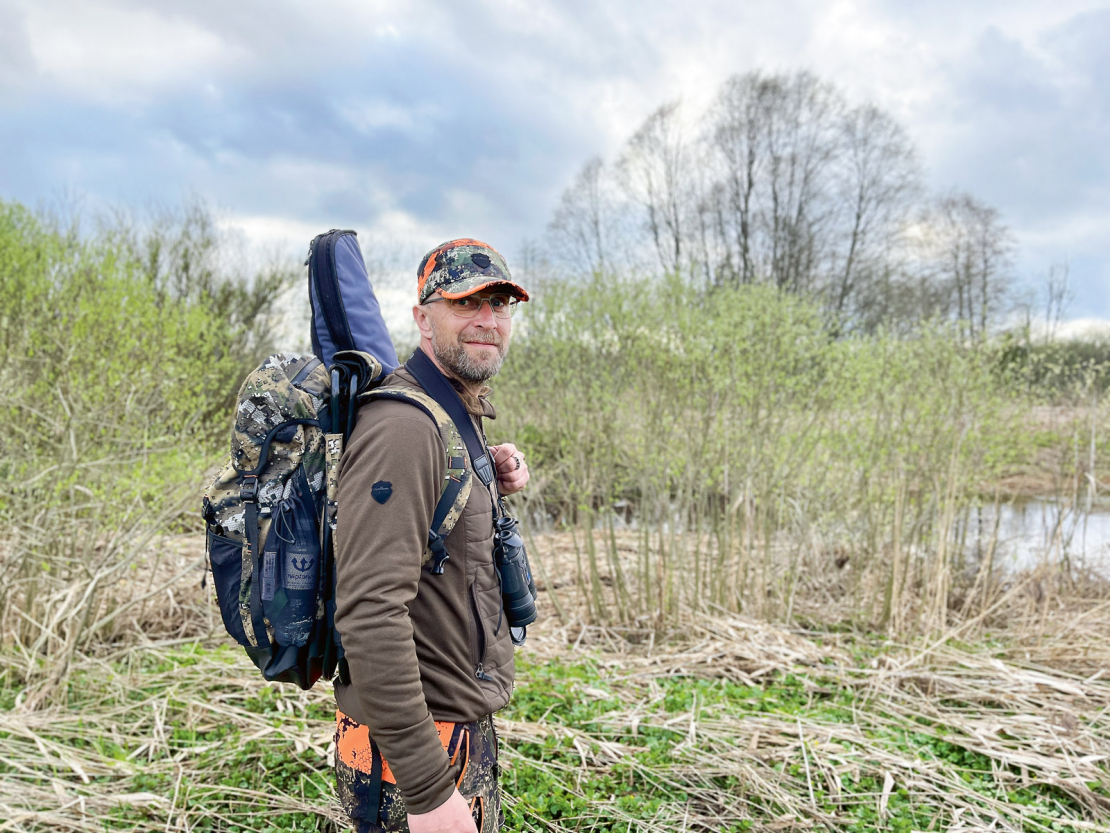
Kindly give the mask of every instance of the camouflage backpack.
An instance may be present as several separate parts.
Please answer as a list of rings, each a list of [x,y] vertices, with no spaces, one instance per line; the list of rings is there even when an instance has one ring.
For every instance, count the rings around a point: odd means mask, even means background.
[[[209,560],[224,626],[268,680],[292,682],[307,690],[321,677],[329,681],[338,669],[341,679],[346,677],[340,638],[334,629],[335,597],[334,542],[338,464],[353,423],[356,403],[368,397],[399,399],[419,407],[435,422],[446,450],[447,468],[423,560],[432,572],[441,572],[446,553],[442,543],[457,521],[471,490],[470,467],[463,440],[447,413],[431,397],[411,388],[379,386],[383,368],[370,354],[342,350],[328,369],[317,357],[286,354],[271,356],[246,379],[239,393],[230,458],[206,492],[203,502]]]

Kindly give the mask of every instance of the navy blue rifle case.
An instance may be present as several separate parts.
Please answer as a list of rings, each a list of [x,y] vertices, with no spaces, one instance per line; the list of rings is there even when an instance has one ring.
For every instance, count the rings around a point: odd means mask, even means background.
[[[311,334],[313,351],[328,368],[332,367],[335,354],[348,349],[369,353],[381,363],[384,375],[391,373],[400,364],[384,321],[378,301],[372,288],[362,254],[354,230],[332,230],[313,238],[308,256],[310,299],[312,314]]]

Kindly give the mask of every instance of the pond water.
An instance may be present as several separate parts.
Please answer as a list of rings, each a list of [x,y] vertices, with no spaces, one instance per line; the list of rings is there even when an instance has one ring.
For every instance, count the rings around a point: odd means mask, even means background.
[[[1057,564],[1065,559],[1072,570],[1096,572],[1110,581],[1110,497],[1096,500],[1089,510],[1049,498],[1024,498],[998,506],[986,505],[969,509],[953,533],[955,541],[963,540],[965,557],[959,568],[974,573],[988,548],[998,521],[998,541],[993,560],[995,568],[1007,572],[1018,572],[1045,564]],[[633,504],[621,501],[613,505],[612,523],[617,530],[639,529]],[[552,518],[537,513],[530,518],[534,530],[548,531],[553,528]],[[663,531],[669,531],[670,525],[664,522]]]
[[[1089,511],[1047,499],[1030,499],[1001,505],[998,510],[998,543],[994,560],[996,565],[1006,570],[1024,570],[1047,562],[1054,563],[1065,557],[1073,568],[1091,570],[1110,578],[1110,504],[1096,501]],[[993,534],[996,517],[994,506],[988,506],[970,514],[965,540],[968,552],[973,555],[985,551]]]

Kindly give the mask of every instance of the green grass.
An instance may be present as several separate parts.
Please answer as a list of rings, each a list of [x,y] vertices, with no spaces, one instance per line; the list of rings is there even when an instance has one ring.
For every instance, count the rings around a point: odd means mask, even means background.
[[[983,818],[998,806],[1024,826],[999,829],[1090,830],[1093,817],[1067,789],[1037,778],[969,748],[964,732],[942,719],[906,719],[905,710],[866,693],[866,660],[856,668],[803,668],[767,675],[753,686],[723,677],[635,675],[623,663],[596,653],[533,661],[524,652],[512,703],[499,714],[508,830],[667,830],[687,818],[688,829],[750,831],[775,821],[847,831],[906,831],[948,827],[942,796],[910,786],[915,768],[952,790],[952,804],[979,806]],[[133,651],[126,661],[80,668],[70,675],[65,702],[16,731],[9,720],[0,733],[0,805],[18,796],[48,795],[84,796],[98,808],[94,825],[31,822],[15,829],[152,830],[185,818],[190,830],[332,831],[338,818],[324,747],[334,724],[334,704],[325,686],[307,694],[262,683],[236,649],[189,646],[165,651]],[[1089,783],[1091,794],[1110,802],[1105,784]],[[863,653],[873,657],[885,650],[876,643]],[[946,713],[971,705],[949,701]],[[122,803],[109,797],[121,794],[138,797]],[[895,780],[883,799],[887,771]],[[12,702],[11,687],[3,690],[6,706]]]
[[[544,720],[578,731],[596,733],[631,750],[628,761],[616,764],[603,777],[592,777],[568,790],[568,778],[557,775],[581,767],[581,756],[571,739],[515,746],[519,758],[506,781],[506,790],[519,799],[508,817],[510,830],[525,826],[532,815],[548,819],[571,819],[591,816],[591,805],[616,795],[621,818],[600,829],[623,829],[628,820],[652,820],[663,803],[683,805],[692,799],[684,781],[660,775],[682,760],[682,747],[687,738],[687,727],[641,726],[634,733],[605,719],[622,706],[618,700],[584,699],[577,695],[583,686],[605,687],[606,673],[593,663],[571,665],[523,666],[523,680],[504,716],[514,720]],[[756,715],[772,715],[815,723],[854,723],[856,709],[868,706],[847,689],[814,689],[804,678],[788,674],[757,688],[727,681],[679,677],[658,679],[659,721],[696,710],[700,719],[730,716],[741,720]],[[911,730],[863,734],[868,741],[897,749],[908,757],[943,763],[972,789],[997,800],[1022,804],[1048,818],[1078,814],[1082,809],[1064,793],[1046,784],[1007,792],[996,789],[991,759],[936,737],[945,735],[944,725],[930,725],[931,733]],[[918,802],[905,787],[890,792],[883,823],[875,798],[883,790],[883,778],[871,773],[843,781],[843,792],[837,797],[818,786],[813,789],[817,807],[849,831],[926,829],[936,817],[936,807]],[[772,820],[789,813],[789,809],[750,796],[753,810]],[[744,785],[736,777],[714,777],[711,785],[721,792],[744,795]],[[806,777],[803,761],[773,764],[774,769],[801,780]],[[718,828],[727,832],[752,829],[753,820],[740,820]],[[1049,823],[1046,829],[1070,829]]]

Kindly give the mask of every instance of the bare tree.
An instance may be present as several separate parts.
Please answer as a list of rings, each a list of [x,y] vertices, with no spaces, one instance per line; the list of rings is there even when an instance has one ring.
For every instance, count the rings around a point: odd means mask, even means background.
[[[706,117],[705,141],[712,149],[719,168],[719,180],[704,190],[708,200],[704,208],[718,244],[718,279],[746,283],[765,279],[790,290],[807,291],[818,287],[822,280],[835,236],[835,197],[832,175],[840,149],[842,116],[845,106],[839,92],[807,72],[786,75],[745,74],[728,79]]]
[[[620,183],[629,197],[646,212],[646,226],[664,271],[676,271],[683,265],[684,245],[690,231],[688,214],[690,207],[688,149],[684,140],[679,101],[664,105],[651,114],[627,143],[617,168]]]
[[[766,203],[764,220],[770,235],[769,275],[777,286],[794,291],[806,291],[814,288],[827,237],[825,233],[832,213],[828,195],[830,163],[838,149],[838,120],[843,108],[842,98],[833,88],[809,73],[803,72],[789,77],[771,78],[762,97],[764,102],[761,114],[768,159],[768,178],[769,198]]]
[[[830,276],[829,307],[839,317],[846,313],[854,294],[860,292],[862,281],[870,282],[869,290],[885,291],[890,271],[891,243],[903,228],[913,200],[920,194],[919,172],[914,150],[903,129],[888,115],[873,105],[865,105],[849,111],[842,120],[842,157],[837,178],[839,203],[848,218],[843,232],[846,248],[839,269]]]
[[[607,252],[614,241],[610,239],[612,224],[612,201],[607,189],[605,166],[600,157],[594,157],[582,168],[575,181],[563,194],[549,228],[553,241],[559,246],[562,256],[578,269],[588,272],[605,272],[607,265]]]
[[[1010,289],[1011,277],[1010,272],[1013,244],[1011,233],[1001,220],[999,212],[969,194],[949,194],[937,200],[925,221],[926,268],[945,291],[945,300],[942,312],[963,324],[971,338],[983,338],[997,313],[1001,312]]]
[[[1050,266],[1044,285],[1045,299],[1045,341],[1053,341],[1057,334],[1060,322],[1074,298],[1074,292],[1069,286],[1069,264],[1066,258],[1060,263],[1055,263]]]
[[[722,278],[743,283],[751,283],[756,279],[753,257],[754,224],[756,185],[765,157],[761,133],[761,93],[768,85],[757,72],[740,76],[733,76],[725,82],[715,104],[708,114],[708,142],[723,163],[723,177],[709,189],[705,213],[712,215],[714,232],[723,249],[719,273]]]

